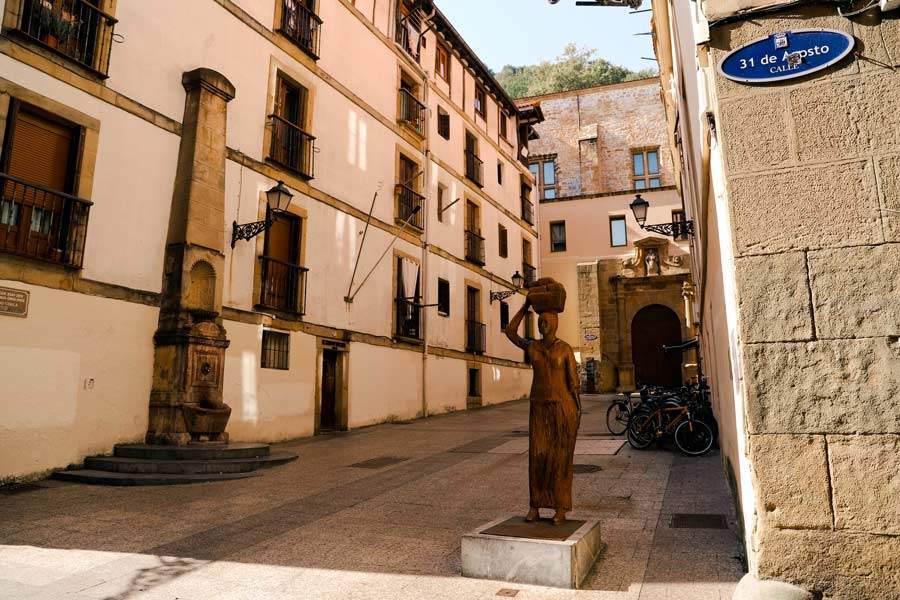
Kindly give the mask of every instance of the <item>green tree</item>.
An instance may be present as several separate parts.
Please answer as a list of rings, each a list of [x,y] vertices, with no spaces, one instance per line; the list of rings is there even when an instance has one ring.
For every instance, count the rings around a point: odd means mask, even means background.
[[[544,61],[537,65],[519,66],[505,65],[496,76],[497,80],[513,98],[517,98],[558,92],[632,80],[655,76],[657,71],[650,69],[644,69],[636,72],[613,64],[596,56],[596,50],[578,47],[574,44],[568,44],[565,48],[563,54],[552,61]]]

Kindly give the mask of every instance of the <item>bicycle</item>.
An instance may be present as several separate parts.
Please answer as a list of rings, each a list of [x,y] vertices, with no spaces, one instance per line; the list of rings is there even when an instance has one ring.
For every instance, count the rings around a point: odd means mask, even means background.
[[[632,398],[631,394],[626,392],[622,394],[622,398],[617,399],[608,407],[606,415],[606,421],[607,427],[611,434],[616,435],[621,435],[626,432],[631,418],[632,412],[640,403]]]
[[[693,416],[694,402],[681,403],[674,399],[666,399],[638,410],[631,418],[627,431],[628,442],[635,449],[645,449],[655,441],[670,435],[680,451],[689,456],[699,456],[705,454],[712,448],[714,441],[713,431],[707,424]]]

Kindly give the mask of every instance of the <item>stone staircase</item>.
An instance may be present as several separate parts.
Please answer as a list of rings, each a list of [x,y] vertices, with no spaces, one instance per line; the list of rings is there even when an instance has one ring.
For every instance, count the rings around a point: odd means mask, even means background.
[[[54,478],[89,484],[126,486],[187,484],[248,478],[258,475],[259,469],[277,466],[296,460],[299,455],[284,451],[272,451],[268,444],[237,443],[233,444],[199,444],[183,446],[162,446],[139,444],[123,444],[115,445],[113,456],[93,456],[85,459],[83,468],[56,472]]]

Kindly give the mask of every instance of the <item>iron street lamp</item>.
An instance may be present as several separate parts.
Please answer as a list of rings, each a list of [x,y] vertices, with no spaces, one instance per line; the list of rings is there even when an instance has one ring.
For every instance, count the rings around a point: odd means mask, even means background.
[[[694,220],[675,221],[668,223],[650,225],[646,225],[647,214],[650,203],[637,194],[630,206],[636,221],[642,229],[666,236],[676,238],[694,234]]]
[[[512,282],[515,287],[515,290],[508,290],[500,292],[490,292],[490,301],[491,305],[495,301],[502,301],[519,292],[524,283],[524,278],[517,270],[511,278]]]
[[[267,206],[266,220],[243,224],[239,224],[233,221],[233,229],[231,246],[233,249],[238,239],[248,240],[271,228],[274,223],[273,216],[278,213],[286,211],[291,202],[293,195],[280,179],[276,185],[266,192]]]

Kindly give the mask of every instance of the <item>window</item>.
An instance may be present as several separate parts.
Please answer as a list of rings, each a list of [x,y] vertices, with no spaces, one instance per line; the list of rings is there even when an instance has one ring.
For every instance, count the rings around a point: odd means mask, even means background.
[[[400,155],[399,161],[399,180],[396,186],[397,200],[395,220],[399,223],[406,223],[420,230],[424,230],[424,197],[418,192],[418,188],[421,172],[417,164],[405,156]]]
[[[424,135],[425,118],[426,108],[418,98],[419,94],[419,86],[404,73],[401,77],[401,86],[398,93],[399,103],[399,121],[403,124],[408,126],[420,135]]]
[[[502,161],[498,161],[497,166],[497,176],[498,184],[502,186],[503,185],[504,167]]]
[[[616,247],[627,246],[627,234],[626,217],[622,216],[610,217],[610,226],[611,246]]]
[[[449,281],[438,278],[438,313],[443,316],[449,316],[450,312],[450,288]]]
[[[508,238],[507,229],[502,225],[498,223],[498,239],[499,247],[498,251],[501,258],[508,258]]]
[[[466,285],[466,351],[474,353],[483,353],[485,350],[485,341],[486,333],[484,324],[480,321],[481,311],[481,301],[480,290]]]
[[[450,82],[450,54],[446,47],[442,44],[438,43],[436,46],[436,58],[435,71],[438,76],[449,84]]]
[[[480,207],[473,202],[466,200],[465,227],[464,235],[465,253],[465,258],[469,261],[481,266],[485,266],[485,248],[484,239],[481,235],[480,220]]]
[[[566,251],[566,227],[564,221],[550,222],[551,252],[562,252]]]
[[[480,369],[476,368],[468,368],[468,380],[467,393],[469,397],[481,397],[481,384]]]
[[[18,7],[20,16],[18,29],[26,35],[37,40],[86,67],[105,76],[107,71],[116,20],[102,11],[97,0],[21,0]],[[13,10],[7,1],[6,11]]]
[[[478,155],[478,138],[470,132],[466,131],[464,156],[465,158],[466,176],[478,186],[483,187],[484,176],[483,171],[483,162]]]
[[[307,180],[314,177],[313,168],[314,138],[306,132],[309,90],[291,81],[279,74],[276,84],[274,111],[270,116],[271,128],[271,143],[269,159],[297,172]]]
[[[684,224],[686,220],[685,210],[672,210],[672,216],[674,239],[679,240],[684,240],[688,239],[688,232],[686,227]]]
[[[419,272],[419,266],[415,261],[402,257],[396,257],[396,335],[400,337],[421,340],[420,324],[421,302]]]
[[[289,370],[290,334],[288,333],[268,330],[264,330],[262,337],[261,362],[261,368],[285,370]]]
[[[500,326],[501,330],[505,330],[508,325],[510,320],[509,313],[509,306],[507,302],[501,300],[500,305]]]
[[[486,108],[487,104],[485,88],[476,82],[474,105],[476,114],[484,118],[486,117]]]
[[[10,104],[7,133],[0,157],[0,251],[12,253],[75,267],[81,267],[90,206],[90,202],[70,195],[75,191],[80,149],[83,132],[82,128],[25,105],[12,97]]]
[[[632,152],[633,173],[634,189],[640,189],[657,188],[661,186],[658,149],[653,150],[637,151]]]
[[[557,192],[557,188],[556,167],[555,158],[551,158],[534,162],[529,165],[529,169],[535,179],[539,192],[539,199],[554,199],[558,197]]]
[[[260,306],[291,313],[300,314],[305,313],[306,269],[300,265],[301,251],[302,220],[297,216],[284,212],[273,213],[269,212],[267,216],[273,223],[271,228],[267,230],[264,241],[264,251],[260,259],[261,269]]]
[[[315,0],[283,0],[283,6],[281,24],[279,31],[286,36],[314,59],[318,59],[320,30],[322,22],[315,12]]]
[[[450,140],[450,116],[448,112],[438,105],[438,113],[437,126],[438,134],[445,139]]]
[[[405,51],[418,61],[420,53],[420,49],[422,20],[419,8],[414,0],[399,0],[397,4],[397,24],[395,38],[396,43]]]
[[[527,285],[533,283],[536,279],[536,268],[531,264],[532,256],[532,245],[529,239],[522,238],[522,274],[525,279],[525,284]]]
[[[437,193],[437,219],[439,222],[443,222],[444,205],[445,201],[446,187],[440,184],[439,183]]]
[[[501,137],[508,140],[508,115],[502,110],[499,111],[499,132]]]

